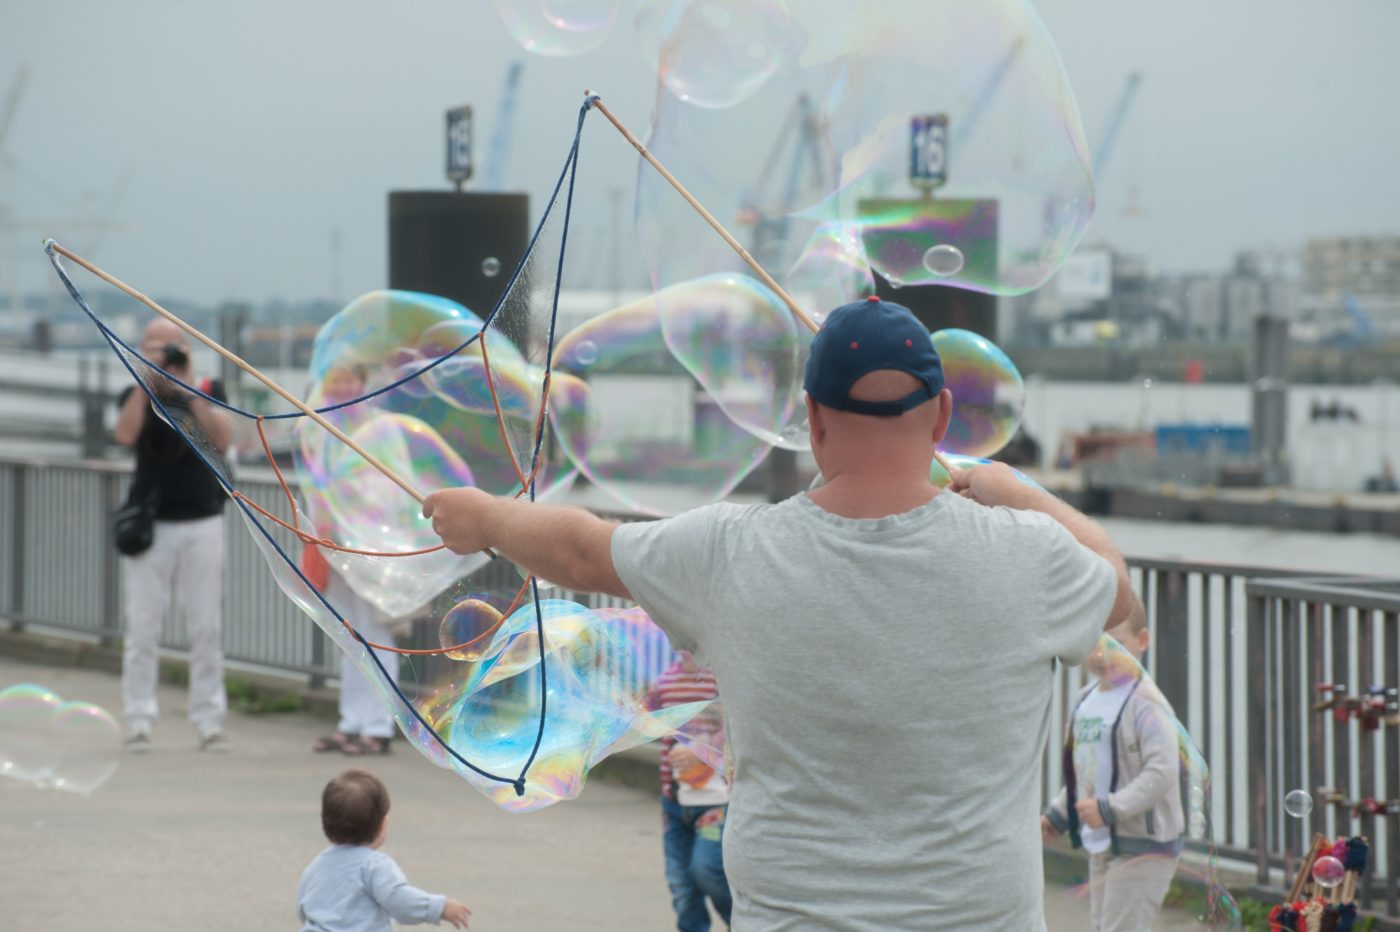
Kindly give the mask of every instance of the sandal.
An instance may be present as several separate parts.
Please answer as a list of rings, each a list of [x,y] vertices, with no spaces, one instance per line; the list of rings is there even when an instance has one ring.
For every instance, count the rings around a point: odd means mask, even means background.
[[[386,737],[361,736],[350,745],[344,749],[344,753],[351,756],[368,755],[383,755],[391,752],[391,739]]]
[[[358,736],[337,731],[332,734],[319,737],[313,742],[312,749],[314,753],[329,753],[333,752],[352,753],[351,748],[357,745]]]

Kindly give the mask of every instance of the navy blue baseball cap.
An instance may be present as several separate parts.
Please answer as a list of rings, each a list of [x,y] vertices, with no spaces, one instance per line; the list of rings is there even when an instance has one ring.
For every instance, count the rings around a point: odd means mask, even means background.
[[[836,410],[881,417],[894,417],[937,397],[945,386],[940,357],[932,344],[929,332],[906,307],[871,296],[865,300],[841,306],[832,312],[814,338],[805,371],[804,388],[817,403]],[[893,370],[907,373],[924,384],[903,398],[886,401],[870,401],[850,398],[850,388],[863,376],[879,370]]]

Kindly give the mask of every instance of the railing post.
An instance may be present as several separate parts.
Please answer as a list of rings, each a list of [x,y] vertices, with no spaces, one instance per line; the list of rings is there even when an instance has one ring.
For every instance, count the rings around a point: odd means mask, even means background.
[[[26,531],[27,511],[26,506],[27,464],[17,464],[14,476],[14,511],[11,522],[10,550],[12,555],[13,586],[11,592],[10,630],[17,633],[23,631],[25,625],[20,619],[24,617],[26,561]]]
[[[120,557],[108,533],[103,559],[102,600],[104,608],[104,624],[100,636],[100,643],[104,648],[113,645],[123,629],[125,619],[123,608],[120,602]],[[106,473],[102,478],[104,517],[110,516],[117,506],[120,473]]]
[[[1326,725],[1324,714],[1312,710],[1317,684],[1327,679],[1325,669],[1324,614],[1335,616],[1342,607],[1334,605],[1326,606],[1318,600],[1308,604],[1306,630],[1299,632],[1300,638],[1305,636],[1307,654],[1306,677],[1303,688],[1303,706],[1305,718],[1302,730],[1307,751],[1306,784],[1303,788],[1311,795],[1316,795],[1318,788],[1326,782],[1327,762]],[[1310,825],[1314,833],[1320,832],[1331,836],[1327,824],[1328,808],[1318,804],[1314,809]]]
[[[1388,914],[1393,917],[1400,917],[1400,808],[1386,816],[1388,829],[1387,844],[1386,897]],[[1400,612],[1387,612],[1382,617],[1383,643],[1385,651],[1383,666],[1384,676],[1383,685],[1400,689]],[[1400,729],[1385,729],[1386,752],[1387,797],[1400,800]]]
[[[1270,865],[1268,827],[1270,773],[1272,769],[1271,751],[1268,740],[1272,717],[1268,703],[1268,676],[1272,666],[1272,647],[1268,633],[1265,598],[1252,592],[1251,586],[1246,584],[1246,603],[1247,655],[1254,661],[1246,665],[1247,692],[1249,708],[1256,711],[1257,718],[1247,721],[1248,760],[1252,763],[1250,781],[1253,803],[1248,821],[1247,843],[1254,847],[1256,855],[1256,879],[1260,886],[1268,886]]]
[[[1291,596],[1280,605],[1280,612],[1274,630],[1280,639],[1281,655],[1278,696],[1282,729],[1279,745],[1283,783],[1279,790],[1282,798],[1295,789],[1307,789],[1301,786],[1304,781],[1301,754],[1304,743],[1302,733],[1303,721],[1300,707],[1299,680],[1302,674],[1301,667],[1302,620],[1301,603]],[[1302,818],[1284,818],[1280,840],[1282,848],[1285,884],[1291,882],[1299,853],[1303,849],[1307,836],[1302,831]]]
[[[1356,694],[1362,694],[1373,678],[1373,619],[1374,611],[1360,608],[1357,613],[1356,665],[1359,674],[1357,683],[1353,689]],[[1375,751],[1380,731],[1370,731],[1354,726],[1358,737],[1358,786],[1360,798],[1374,798],[1376,794]],[[1373,890],[1372,878],[1376,870],[1376,857],[1367,857],[1366,869],[1362,876],[1358,892],[1358,905],[1368,908],[1372,905]],[[1365,815],[1360,819],[1363,831],[1375,843],[1377,823],[1385,824],[1373,816]]]
[[[326,660],[326,645],[327,637],[318,625],[312,624],[310,628],[312,633],[311,664],[313,671],[308,678],[308,683],[311,689],[322,689],[326,683],[326,677],[324,671]]]
[[[1157,630],[1155,636],[1158,644],[1184,644],[1189,642],[1189,604],[1187,578],[1181,570],[1172,569],[1156,571],[1155,597]],[[1155,656],[1157,669],[1152,671],[1153,678],[1184,724],[1190,721],[1189,672],[1185,650],[1158,650]]]

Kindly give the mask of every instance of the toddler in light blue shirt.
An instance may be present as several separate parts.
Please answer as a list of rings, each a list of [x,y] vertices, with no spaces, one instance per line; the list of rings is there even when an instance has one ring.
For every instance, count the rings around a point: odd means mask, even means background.
[[[347,770],[328,783],[322,795],[322,826],[331,846],[319,854],[304,871],[297,893],[298,913],[303,932],[391,932],[391,921],[403,924],[438,923],[445,920],[456,928],[467,928],[471,913],[464,904],[439,894],[430,894],[408,884],[405,875],[392,858],[378,850],[386,838],[389,795],[383,782],[365,770]]]

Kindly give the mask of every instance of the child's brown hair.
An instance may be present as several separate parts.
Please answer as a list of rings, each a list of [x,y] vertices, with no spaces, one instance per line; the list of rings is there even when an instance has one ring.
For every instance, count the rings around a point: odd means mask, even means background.
[[[376,776],[364,770],[352,769],[343,772],[327,784],[322,795],[322,826],[327,839],[334,844],[347,845],[368,845],[375,841],[391,806],[386,786]]]
[[[1125,618],[1123,623],[1128,625],[1132,633],[1136,635],[1148,630],[1148,620],[1145,605],[1141,597],[1135,594],[1132,601],[1132,607],[1129,615]]]

